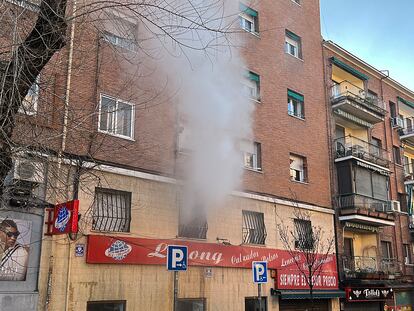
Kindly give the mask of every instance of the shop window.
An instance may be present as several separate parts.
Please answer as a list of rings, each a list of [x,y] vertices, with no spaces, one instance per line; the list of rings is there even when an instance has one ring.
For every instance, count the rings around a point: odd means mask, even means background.
[[[300,219],[294,219],[295,235],[295,248],[301,250],[312,250],[314,246],[314,239],[312,225],[310,220]]]
[[[248,211],[242,210],[243,221],[242,234],[244,244],[264,244],[267,236],[266,229],[264,221],[264,214],[258,212]]]
[[[92,229],[100,231],[121,232],[130,232],[131,210],[131,193],[129,192],[100,188],[95,188],[95,195],[93,209],[93,216]]]
[[[87,311],[126,311],[126,301],[95,301],[93,302],[87,302]]]
[[[244,93],[247,97],[256,101],[260,101],[260,76],[257,74],[250,71],[247,73],[243,82],[243,87]]]
[[[134,118],[134,108],[132,104],[105,95],[101,95],[100,105],[99,124],[99,131],[107,133],[112,135],[119,136],[125,138],[133,138]]]
[[[177,299],[177,311],[202,311],[206,310],[206,302],[204,298],[196,298],[194,299]]]
[[[290,154],[290,176],[292,181],[304,182],[308,182],[307,162],[306,158],[298,155]]]
[[[267,311],[267,297],[262,297],[261,299],[261,303],[260,305],[257,297],[251,297],[247,298],[246,296],[245,301],[245,311]],[[260,307],[261,304],[261,308]]]
[[[288,89],[287,91],[288,109],[288,113],[289,115],[297,117],[303,119],[305,118],[304,107],[304,96],[296,92],[292,91]]]
[[[246,6],[242,4],[240,4],[240,8],[241,12],[239,15],[241,28],[248,32],[252,33],[257,34],[259,33],[258,12],[249,7]]]
[[[295,57],[302,59],[302,47],[301,38],[292,32],[286,29],[285,34],[285,52]]]

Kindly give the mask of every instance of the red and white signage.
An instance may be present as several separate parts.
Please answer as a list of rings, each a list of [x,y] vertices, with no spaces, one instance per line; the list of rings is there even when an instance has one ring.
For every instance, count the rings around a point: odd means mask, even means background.
[[[58,204],[52,209],[48,209],[48,221],[44,223],[47,224],[47,231],[46,235],[54,235],[61,234],[74,233],[78,232],[78,217],[79,201],[77,200],[67,202]]]
[[[274,286],[279,289],[307,289],[308,285],[304,282],[295,262],[305,263],[304,257],[298,253],[295,261],[286,250],[244,246],[232,246],[220,244],[160,239],[152,239],[90,235],[88,241],[86,261],[92,264],[128,264],[151,265],[166,265],[167,245],[182,245],[188,247],[188,267],[195,266],[222,267],[242,268],[251,269],[253,261],[267,261],[269,269],[277,269],[277,276]],[[314,281],[315,289],[338,289],[338,279],[335,255],[329,255],[323,262],[320,276]]]

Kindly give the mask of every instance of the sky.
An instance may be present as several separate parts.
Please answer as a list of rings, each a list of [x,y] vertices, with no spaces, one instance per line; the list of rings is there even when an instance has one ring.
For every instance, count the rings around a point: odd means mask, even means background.
[[[320,0],[321,12],[321,25],[323,38],[334,42],[379,70],[389,70],[390,77],[414,92],[414,0]]]

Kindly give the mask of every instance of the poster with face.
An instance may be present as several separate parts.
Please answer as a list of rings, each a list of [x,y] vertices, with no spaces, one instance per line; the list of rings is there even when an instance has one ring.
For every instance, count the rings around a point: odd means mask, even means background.
[[[28,261],[31,236],[32,225],[31,221],[8,218],[0,218],[0,281],[24,281],[26,277]]]

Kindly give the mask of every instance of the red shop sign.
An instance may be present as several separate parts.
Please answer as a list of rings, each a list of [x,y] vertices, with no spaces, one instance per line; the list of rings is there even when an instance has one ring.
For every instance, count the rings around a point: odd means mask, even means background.
[[[56,235],[61,234],[74,233],[78,232],[78,218],[79,200],[75,200],[67,202],[58,204],[53,207],[55,208],[48,209],[48,221],[44,223],[47,224],[47,231],[46,235]]]
[[[188,247],[189,266],[227,267],[251,269],[252,261],[268,261],[268,269],[275,269],[279,272],[289,271],[299,273],[295,264],[292,260],[291,256],[287,251],[283,250],[260,247],[237,246],[209,243],[194,242],[178,240],[156,239],[152,239],[90,235],[88,238],[87,254],[86,259],[87,263],[96,264],[104,263],[111,264],[166,265],[167,245],[183,245]],[[329,255],[325,260],[322,266],[323,275],[331,277],[330,281],[326,278],[324,283],[316,287],[320,289],[338,289],[337,278],[336,258],[335,255]],[[279,280],[275,284],[277,288],[309,288],[306,286],[298,285],[295,283],[284,283],[278,284]],[[297,256],[302,257],[299,253]]]

